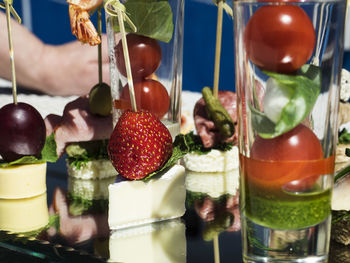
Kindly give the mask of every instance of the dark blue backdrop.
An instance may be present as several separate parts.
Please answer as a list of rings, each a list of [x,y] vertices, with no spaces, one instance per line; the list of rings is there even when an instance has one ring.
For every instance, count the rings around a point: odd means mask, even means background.
[[[216,25],[217,9],[211,0],[206,0],[206,3],[201,3],[190,0],[186,0],[185,5],[185,19],[183,71],[183,89],[195,91],[200,91],[203,86],[213,86],[213,79],[215,48]],[[46,43],[53,44],[59,44],[76,39],[71,35],[68,13],[68,6],[64,0],[23,0],[31,2],[32,24],[32,29],[35,34]],[[225,13],[223,27],[222,60],[220,79],[220,89],[230,90],[234,90],[234,71],[233,48],[233,28],[232,21]],[[17,11],[22,15],[21,0],[14,0],[14,5]]]
[[[203,86],[213,86],[213,79],[215,48],[216,25],[217,9],[211,0],[200,0],[201,2],[190,0],[185,0],[184,50],[183,65],[183,89],[195,91],[200,91]],[[68,6],[64,0],[14,0],[14,5],[16,9],[21,15],[21,5],[22,1],[31,1],[32,25],[33,32],[46,43],[55,44],[59,44],[76,39],[71,35],[68,13]],[[234,90],[233,25],[232,20],[225,13],[223,24],[222,54],[221,59],[220,84],[220,89],[225,90]],[[344,55],[344,67],[350,69],[350,55],[347,51]]]

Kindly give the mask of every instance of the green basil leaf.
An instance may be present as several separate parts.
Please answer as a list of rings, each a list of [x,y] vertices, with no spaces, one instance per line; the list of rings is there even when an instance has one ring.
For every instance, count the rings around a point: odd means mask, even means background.
[[[130,19],[134,24],[137,28],[137,34],[145,36],[162,41],[168,43],[172,38],[173,33],[174,29],[173,20],[173,15],[172,10],[168,1],[160,1],[152,0],[148,1],[140,0],[128,0],[124,5],[126,9],[126,13]],[[119,32],[120,30],[118,22],[117,17],[113,18],[114,31]],[[133,32],[133,31],[126,22],[125,25],[125,30],[128,32]]]
[[[316,66],[310,65],[304,65],[297,75],[289,75],[270,72],[264,72],[270,77],[275,79],[280,85],[284,85],[293,88],[293,94],[287,104],[283,109],[280,118],[276,124],[269,120],[264,113],[252,108],[251,107],[252,117],[252,123],[253,127],[262,138],[274,138],[292,129],[302,122],[311,112],[315,104],[321,88],[321,82],[320,71]]]

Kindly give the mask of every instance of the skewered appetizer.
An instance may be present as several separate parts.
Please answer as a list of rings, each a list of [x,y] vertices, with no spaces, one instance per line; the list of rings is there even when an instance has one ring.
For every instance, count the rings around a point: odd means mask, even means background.
[[[109,225],[111,229],[117,229],[135,225],[149,223],[182,216],[185,211],[185,179],[184,168],[179,165],[175,165],[172,156],[173,150],[172,139],[169,131],[159,119],[154,114],[144,111],[133,112],[128,110],[121,115],[109,141],[108,150],[111,161],[120,176],[116,183],[109,186]],[[150,178],[146,181],[139,181],[146,178]]]

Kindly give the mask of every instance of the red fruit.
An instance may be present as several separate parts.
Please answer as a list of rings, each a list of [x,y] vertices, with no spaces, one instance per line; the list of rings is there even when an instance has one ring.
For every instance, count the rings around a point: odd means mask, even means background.
[[[126,110],[119,119],[111,135],[108,146],[108,154],[113,165],[119,174],[128,179],[141,179],[162,167],[172,154],[172,139],[169,131],[161,121],[152,113],[145,111],[134,112],[129,110]]]
[[[249,20],[245,29],[244,36],[244,42],[247,54],[252,63],[264,70],[272,71],[282,73],[291,73],[295,71],[308,61],[313,52],[315,43],[315,31],[312,22],[305,11],[297,5],[280,5],[267,5],[259,8]]]
[[[44,146],[46,135],[46,129],[44,121],[41,115],[35,108],[28,104],[19,102],[18,104],[11,103],[4,106],[0,109],[0,154],[5,161],[10,162],[18,159],[24,156],[39,156]]]
[[[135,82],[134,85],[134,89],[137,108],[144,110],[149,111],[156,115],[157,118],[161,119],[167,112],[169,108],[170,103],[170,99],[167,91],[165,87],[158,81],[151,79],[144,79],[146,80]],[[128,84],[123,87],[120,97],[123,100],[128,101],[131,106],[130,100],[129,87]]]
[[[146,77],[150,75],[156,71],[160,64],[162,55],[161,52],[161,48],[157,40],[148,37],[130,33],[126,36],[128,48],[131,68],[133,78],[137,79],[141,79]],[[115,47],[115,53],[116,57],[117,67],[122,75],[126,77],[127,76],[124,55],[123,51],[122,42],[121,40]]]

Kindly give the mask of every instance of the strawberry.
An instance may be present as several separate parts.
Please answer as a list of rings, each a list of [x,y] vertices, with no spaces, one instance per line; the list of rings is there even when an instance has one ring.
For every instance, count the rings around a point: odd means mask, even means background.
[[[166,161],[170,158],[173,149],[172,142],[172,138],[169,131],[161,121],[152,113],[145,111],[139,111],[135,112],[128,110],[126,110],[119,119],[111,135],[108,146],[108,151],[109,157],[113,165],[119,174],[128,179],[141,179],[162,167]]]

